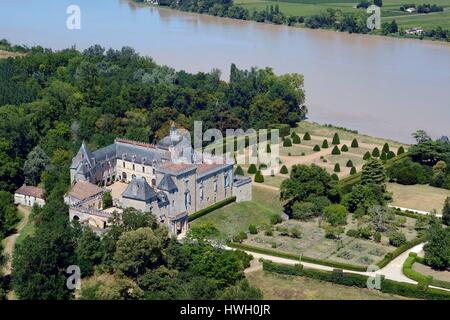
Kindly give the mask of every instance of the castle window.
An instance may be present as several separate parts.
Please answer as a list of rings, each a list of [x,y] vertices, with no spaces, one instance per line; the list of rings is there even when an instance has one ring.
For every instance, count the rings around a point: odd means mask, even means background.
[[[134,163],[132,169],[133,167],[133,171],[135,171],[135,165]]]
[[[142,166],[142,172],[145,173],[145,166]]]
[[[125,168],[126,167],[125,162],[124,160],[123,162],[123,168]]]
[[[217,177],[214,181],[214,192],[217,192],[218,190],[218,188]]]
[[[200,200],[203,201],[204,197],[204,189],[203,182],[201,182],[200,189]]]

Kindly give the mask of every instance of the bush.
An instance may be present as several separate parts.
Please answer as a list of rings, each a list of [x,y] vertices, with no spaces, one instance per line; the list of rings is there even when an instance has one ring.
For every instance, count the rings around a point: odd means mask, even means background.
[[[113,206],[113,200],[110,192],[105,192],[104,194],[103,192],[103,196],[102,200],[103,204],[103,209],[105,209],[109,208]]]
[[[288,170],[286,166],[284,165],[283,165],[280,170],[280,173],[283,174],[288,174]]]
[[[255,175],[254,181],[257,183],[263,183],[264,181],[264,177],[261,172],[262,171],[257,171]]]
[[[380,157],[380,160],[384,162],[387,160],[387,154],[386,153],[382,153]]]
[[[332,151],[332,155],[340,155],[341,153],[338,147],[336,146],[335,145]]]
[[[244,172],[241,166],[239,165],[238,165],[235,170],[234,174],[237,175],[244,176]]]
[[[283,142],[283,147],[290,147],[292,146],[292,142],[290,138],[285,138]]]
[[[349,229],[351,230],[348,230],[346,234],[348,235],[346,236],[357,238],[359,237],[359,233],[358,230],[354,229]]]
[[[387,154],[387,160],[389,160],[395,158],[395,153],[393,151],[389,151]]]
[[[386,153],[387,154],[390,150],[390,148],[388,143],[386,143],[383,145],[382,152],[382,153]]]
[[[292,215],[293,219],[303,220],[307,220],[310,219],[315,216],[316,212],[316,208],[314,204],[310,202],[295,202],[292,206]]]
[[[331,179],[335,181],[339,181],[339,178],[337,174],[335,173],[334,172],[331,176]]]
[[[293,137],[298,135],[297,134],[295,131],[292,131],[290,136],[291,136],[292,139]]]
[[[381,241],[382,236],[380,232],[375,232],[373,236],[375,242],[380,243]]]
[[[248,169],[248,173],[251,174],[255,174],[257,172],[257,168],[255,164],[251,164]]]
[[[349,150],[346,144],[345,144],[341,147],[341,151],[344,152],[348,152]]]
[[[299,136],[297,135],[296,135],[292,138],[292,142],[295,144],[300,144],[301,142],[301,140]]]
[[[235,242],[242,243],[242,241],[248,238],[247,234],[245,232],[241,231],[242,232],[239,232],[235,235],[233,237],[233,241]]]
[[[397,155],[401,155],[401,154],[405,153],[404,147],[402,146],[400,146],[397,152]]]
[[[250,234],[253,234],[254,235],[258,233],[257,227],[255,225],[251,224],[248,229],[249,229]]]
[[[324,148],[324,149],[329,147],[328,141],[325,139],[322,144],[322,148]]]
[[[309,132],[306,132],[304,135],[303,140],[311,140],[311,136],[310,136]]]
[[[380,157],[380,152],[378,148],[379,147],[375,147],[372,152],[372,157],[376,157],[374,158]]]
[[[407,242],[406,237],[403,233],[398,231],[393,231],[395,232],[391,232],[389,236],[389,243],[394,246],[397,247],[399,247]]]
[[[272,225],[275,225],[282,222],[282,219],[280,215],[278,214],[274,214],[270,216],[270,221]]]
[[[352,167],[350,171],[350,175],[355,175],[357,172],[356,168],[354,167]]]
[[[366,211],[361,207],[357,207],[355,211],[354,212],[353,217],[357,219],[358,218],[363,217],[366,213]]]
[[[368,151],[364,154],[363,159],[364,160],[369,160],[371,157],[371,155],[369,151]]]
[[[338,172],[337,173],[341,171],[340,168],[340,164],[338,163],[336,163],[334,167],[334,172]]]
[[[338,204],[333,204],[324,208],[324,216],[327,222],[331,224],[332,226],[345,225],[347,224],[347,208],[342,205]]]
[[[332,143],[333,145],[337,145],[340,144],[340,139],[338,133],[335,133],[333,137]]]
[[[321,150],[322,149],[318,146],[320,145],[315,145],[313,149],[313,151],[317,152]]]
[[[358,148],[359,146],[359,144],[356,138],[355,137],[352,141],[351,146],[353,148]]]

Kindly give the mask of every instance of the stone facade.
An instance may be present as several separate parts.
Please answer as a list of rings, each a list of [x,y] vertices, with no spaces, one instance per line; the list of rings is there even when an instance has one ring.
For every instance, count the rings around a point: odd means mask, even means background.
[[[113,199],[115,204],[122,209],[131,207],[146,212],[152,212],[160,223],[166,224],[171,235],[182,235],[186,233],[188,228],[188,215],[234,195],[241,201],[251,200],[251,179],[240,179],[238,184],[233,174],[233,164],[216,162],[210,159],[199,162],[188,137],[178,133],[176,128],[172,125],[170,135],[160,141],[159,145],[154,145],[121,139],[116,139],[113,145],[91,152],[84,142],[77,154],[73,159],[70,171],[72,184],[79,189],[79,183],[90,184],[91,193],[96,193],[92,185],[98,184],[106,186],[117,181],[128,182],[128,186],[118,199]],[[101,225],[107,217],[105,213],[94,215],[91,210],[101,211],[97,204],[91,205],[84,199],[81,205],[72,199],[69,192],[66,201],[72,208],[71,219],[76,216],[82,220],[92,218],[90,225]],[[78,209],[80,214],[76,215]],[[97,197],[91,194],[93,198]]]

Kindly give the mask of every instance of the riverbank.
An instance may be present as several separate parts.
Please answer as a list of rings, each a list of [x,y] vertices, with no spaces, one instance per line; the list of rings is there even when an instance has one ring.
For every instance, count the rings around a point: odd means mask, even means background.
[[[251,21],[261,24],[276,26],[291,27],[307,30],[316,30],[332,32],[365,35],[387,38],[426,41],[450,44],[450,36],[448,28],[438,29],[425,29],[422,35],[410,35],[406,34],[404,28],[395,24],[395,31],[386,31],[389,27],[387,21],[383,21],[382,30],[369,31],[365,26],[356,26],[358,19],[365,18],[364,13],[360,12],[343,12],[338,9],[332,9],[337,10],[336,15],[345,15],[344,21],[336,21],[332,24],[327,26],[317,25],[313,21],[314,16],[290,16],[284,15],[281,9],[278,9],[278,5],[287,3],[281,2],[275,4],[275,9],[273,9],[273,3],[267,2],[266,12],[270,6],[270,13],[262,14],[267,17],[263,19],[258,18],[259,11],[252,7],[253,16],[249,15],[250,10],[246,8],[242,8],[240,3],[234,4],[230,7],[221,6],[218,10],[215,5],[208,10],[203,12],[204,8],[195,10],[195,8],[189,7],[189,9],[181,7],[182,8],[166,5],[160,5],[149,3],[137,3],[136,0],[127,0],[137,7],[153,7],[184,12],[232,20]],[[342,24],[348,20],[354,21],[347,26]],[[331,19],[334,15],[324,11],[320,14],[329,14]],[[447,34],[447,38],[442,38],[442,32]],[[272,18],[278,14],[281,15],[281,18]],[[300,5],[298,2],[291,5]],[[398,16],[393,16],[392,19],[398,18]],[[391,20],[390,23],[396,23]]]

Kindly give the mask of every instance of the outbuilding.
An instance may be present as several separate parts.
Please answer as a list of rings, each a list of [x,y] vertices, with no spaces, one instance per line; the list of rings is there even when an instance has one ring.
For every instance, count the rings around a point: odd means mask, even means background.
[[[32,206],[36,204],[42,207],[45,203],[44,196],[44,190],[40,188],[32,186],[23,185],[22,187],[21,187],[15,192],[14,197],[15,204],[18,204],[26,206]]]

